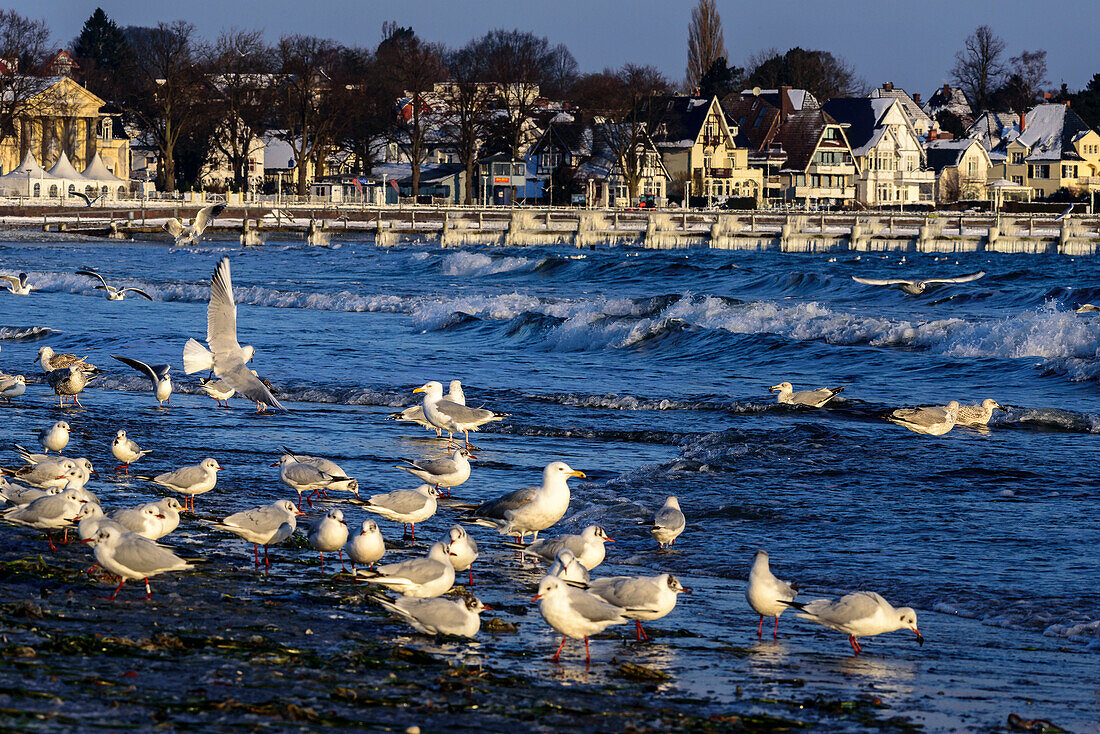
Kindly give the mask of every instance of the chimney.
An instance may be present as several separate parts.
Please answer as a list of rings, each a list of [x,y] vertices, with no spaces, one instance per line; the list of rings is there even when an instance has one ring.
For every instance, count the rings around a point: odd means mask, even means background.
[[[1071,100],[1067,99],[1065,101],[1064,99],[1064,104],[1068,109],[1071,105]]]
[[[883,90],[887,91],[891,91],[893,90],[893,86],[892,82],[885,82],[882,86]]]
[[[1019,131],[1022,135],[1026,128],[1026,112],[1021,110],[1019,117]]]
[[[946,97],[950,95],[950,85],[946,82],[943,86],[943,93]]]
[[[788,86],[782,86],[779,88],[780,106],[780,124],[784,123],[791,112],[793,112],[793,105],[791,102],[789,93],[791,88]]]
[[[1044,101],[1049,101],[1051,97],[1051,93],[1049,92],[1044,92],[1043,97]]]
[[[937,140],[937,130],[933,127],[929,129],[928,136],[928,141],[933,141]]]
[[[914,93],[913,95],[913,99],[915,103],[918,107],[921,105],[921,94],[919,93]]]

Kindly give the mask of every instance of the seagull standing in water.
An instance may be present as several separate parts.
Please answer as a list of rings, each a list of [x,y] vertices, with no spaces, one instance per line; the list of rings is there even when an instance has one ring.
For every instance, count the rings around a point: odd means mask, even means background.
[[[96,290],[104,290],[108,301],[121,301],[125,299],[125,293],[132,292],[151,301],[155,299],[143,290],[133,287],[119,288],[109,285],[99,273],[93,270],[82,270],[74,271],[78,274],[96,278],[100,281],[101,285],[95,287]]]
[[[422,403],[404,409],[399,412],[388,415],[389,418],[398,422],[409,422],[422,426],[427,430],[436,432],[437,437],[441,437],[441,430],[428,422],[424,415]],[[447,399],[460,405],[466,406],[465,396],[459,380],[451,380]]]
[[[241,347],[237,340],[237,312],[234,298],[229,257],[223,257],[219,262],[212,277],[210,299],[207,312],[208,320],[207,341],[209,352],[193,339],[188,341],[184,350],[184,366],[187,373],[210,369],[237,392],[257,403],[258,412],[263,412],[267,406],[286,412],[262,380],[245,365],[255,353],[252,347]]]
[[[777,393],[777,403],[819,408],[824,406],[845,389],[844,387],[832,388],[821,388],[813,390],[794,392],[791,382],[783,382],[769,388],[770,392]]]
[[[921,295],[931,286],[946,284],[957,284],[975,281],[985,276],[984,270],[973,273],[949,278],[907,279],[886,279],[868,278],[857,276],[851,276],[854,281],[862,284],[878,286],[890,286],[898,288],[908,295]]]
[[[44,429],[39,432],[38,439],[47,454],[52,450],[59,454],[68,445],[70,437],[70,427],[68,423],[64,421],[58,421],[48,429]]]
[[[676,496],[669,496],[662,507],[655,513],[651,533],[658,542],[660,548],[671,546],[674,542],[683,532],[686,526],[686,520]]]
[[[785,603],[801,612],[796,615],[847,635],[856,656],[863,651],[857,638],[876,635],[901,629],[909,629],[916,634],[919,644],[923,646],[924,640],[918,629],[916,613],[912,608],[906,607],[896,609],[877,592],[861,591],[846,595],[837,600],[819,599],[804,604],[792,601]]]
[[[89,542],[94,543],[94,554],[97,561],[106,571],[120,578],[120,583],[108,600],[115,600],[126,580],[145,580],[146,600],[151,599],[152,594],[148,578],[167,572],[187,570],[194,567],[189,563],[176,555],[169,549],[132,532],[121,533],[115,528],[103,526]]]
[[[191,244],[201,237],[213,220],[217,216],[225,209],[226,203],[220,202],[201,208],[198,212],[190,226],[185,227],[179,219],[173,217],[168,219],[163,229],[174,237],[176,246]]]
[[[497,529],[502,535],[514,535],[517,543],[522,543],[525,536],[532,533],[536,541],[539,532],[550,527],[563,517],[568,508],[571,493],[566,480],[571,477],[586,478],[584,473],[573,469],[566,463],[558,461],[551,463],[544,468],[542,485],[537,488],[530,487],[514,491],[483,503],[476,507],[463,508],[471,511],[470,521],[476,524]]]
[[[125,469],[128,473],[130,464],[139,460],[152,451],[150,450],[142,450],[138,444],[128,437],[125,430],[119,430],[115,438],[112,442],[112,453],[121,464],[115,469]]]
[[[453,435],[460,432],[464,434],[466,449],[470,448],[469,433],[490,422],[502,420],[509,416],[481,408],[472,408],[444,399],[442,384],[436,381],[431,381],[413,390],[414,393],[424,393],[423,406],[423,413],[426,420],[435,427],[447,432],[449,436],[448,446],[453,446]]]
[[[170,405],[170,396],[172,392],[172,383],[169,373],[171,368],[168,364],[150,365],[139,360],[121,356],[112,355],[113,358],[129,366],[152,381],[154,396],[162,408],[166,402]]]
[[[265,549],[264,565],[269,568],[268,546],[280,543],[293,535],[297,526],[297,516],[305,515],[289,500],[280,500],[272,504],[232,514],[213,526],[238,536],[254,545],[254,563],[257,568],[260,564],[258,557],[258,546],[263,545]]]
[[[789,584],[776,578],[770,571],[768,553],[762,549],[755,554],[745,593],[746,599],[750,606],[760,617],[758,628],[758,639],[762,637],[762,625],[765,617],[775,617],[775,625],[773,636],[778,640],[778,624],[780,615],[796,597],[798,592]]]
[[[561,578],[546,575],[540,582],[537,595],[532,600],[540,602],[539,609],[545,621],[564,637],[551,661],[557,662],[567,639],[585,639],[586,663],[590,662],[588,636],[601,632],[609,626],[628,623],[629,619],[624,614],[626,610],[608,602],[591,592],[571,587]]]

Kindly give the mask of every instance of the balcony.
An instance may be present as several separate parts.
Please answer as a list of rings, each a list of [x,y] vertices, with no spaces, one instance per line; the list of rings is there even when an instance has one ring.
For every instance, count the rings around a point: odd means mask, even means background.
[[[840,187],[836,188],[832,187],[817,187],[805,185],[793,187],[793,198],[798,199],[854,199],[856,195],[856,189],[853,187]]]
[[[701,139],[703,145],[707,147],[716,147],[722,144],[723,140],[722,136],[718,135],[708,135],[704,134]]]
[[[812,163],[807,169],[807,173],[811,174],[832,175],[851,175],[857,173],[853,163],[823,164]]]
[[[714,178],[731,178],[733,174],[732,168],[711,168],[706,170],[707,177]]]

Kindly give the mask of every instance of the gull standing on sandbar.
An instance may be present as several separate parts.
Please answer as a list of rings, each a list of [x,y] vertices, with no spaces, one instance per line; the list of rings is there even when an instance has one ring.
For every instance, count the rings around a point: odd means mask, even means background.
[[[227,531],[238,536],[254,545],[254,563],[257,568],[260,564],[258,557],[258,546],[262,545],[265,549],[264,566],[270,567],[268,556],[268,546],[280,543],[293,535],[297,526],[297,516],[305,515],[289,500],[280,500],[269,505],[259,507],[233,514],[214,524],[215,528]]]

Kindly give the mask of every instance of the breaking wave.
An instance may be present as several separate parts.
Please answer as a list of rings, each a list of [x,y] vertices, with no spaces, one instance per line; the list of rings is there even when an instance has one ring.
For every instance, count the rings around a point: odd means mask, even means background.
[[[0,340],[25,342],[26,341],[32,341],[44,338],[54,334],[60,334],[60,331],[49,327],[41,326],[31,326],[27,327],[0,327]]]

